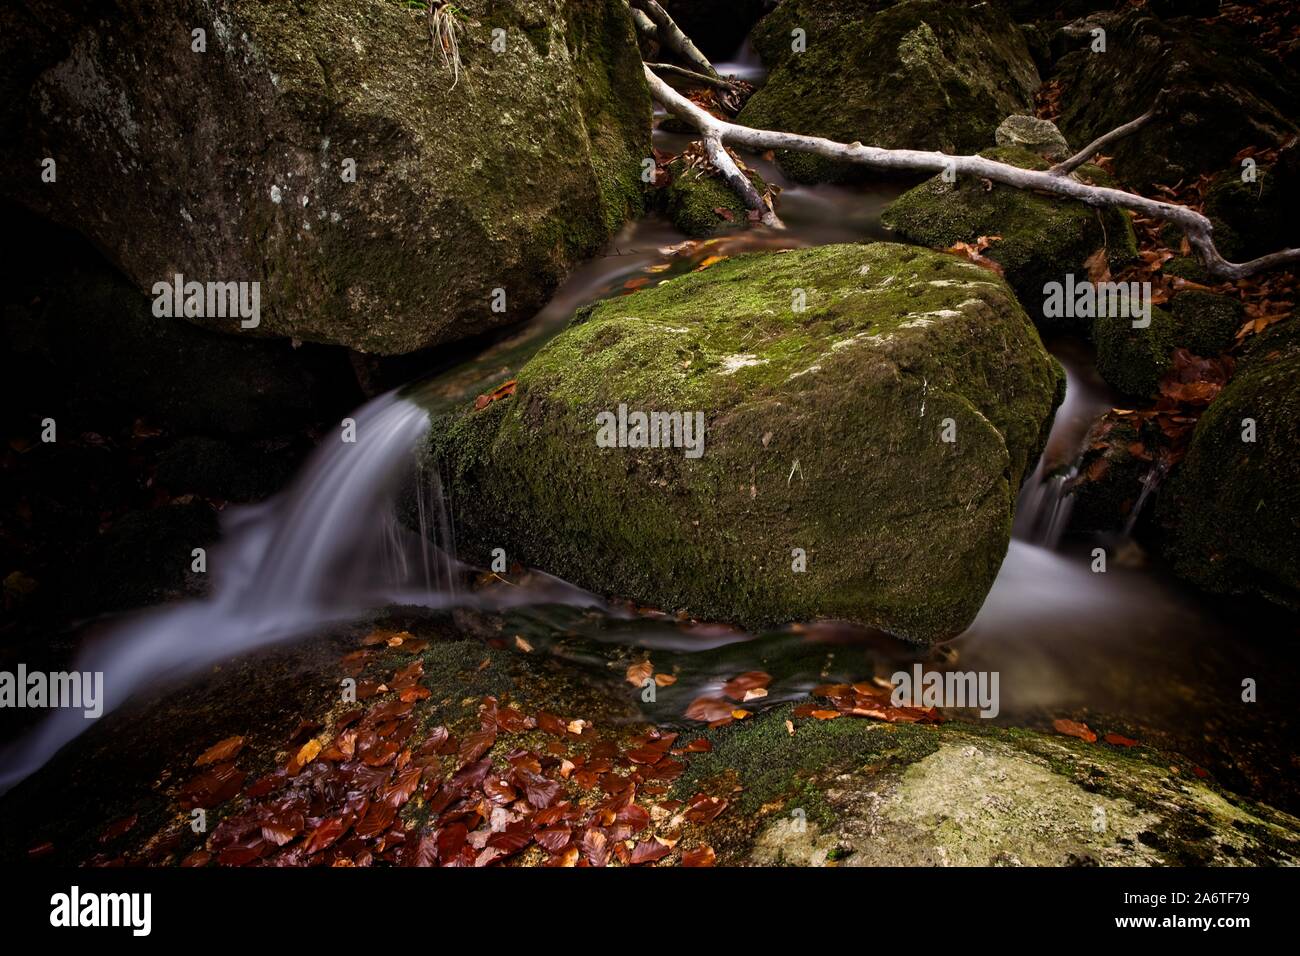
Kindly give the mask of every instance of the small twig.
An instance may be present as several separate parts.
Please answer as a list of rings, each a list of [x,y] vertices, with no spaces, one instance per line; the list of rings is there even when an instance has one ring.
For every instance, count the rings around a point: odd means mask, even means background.
[[[1135,132],[1146,125],[1160,111],[1161,97],[1157,97],[1156,101],[1148,111],[1135,119],[1116,128],[1098,137],[1073,156],[1052,167],[1049,172],[1058,176],[1067,176],[1111,144]]]
[[[739,85],[732,80],[717,75],[711,76],[686,69],[672,64],[662,63],[647,63],[646,66],[660,73],[666,73],[722,89],[731,90],[739,90]]]

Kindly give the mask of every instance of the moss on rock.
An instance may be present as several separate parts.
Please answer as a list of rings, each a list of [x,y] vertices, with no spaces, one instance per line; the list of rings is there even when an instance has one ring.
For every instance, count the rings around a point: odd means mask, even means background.
[[[674,179],[661,193],[663,208],[675,227],[690,237],[701,239],[748,223],[748,210],[737,194],[719,175],[699,169],[682,169],[677,161],[668,166]],[[761,195],[766,189],[766,184],[756,172],[750,172],[750,179]]]
[[[1143,749],[1131,752],[1026,730],[970,724],[894,725],[854,719],[795,721],[792,735],[785,725],[792,716],[788,705],[708,733],[714,751],[694,757],[673,791],[681,799],[697,792],[726,792],[737,784],[734,805],[713,824],[708,836],[723,863],[810,865],[1284,865],[1300,861],[1300,822],[1286,813],[1223,793],[1211,784],[1172,773],[1168,759]]]
[[[850,0],[788,0],[756,27],[753,42],[772,71],[765,86],[752,96],[737,119],[743,124],[878,146],[969,152],[992,140],[997,124],[1009,113],[1030,112],[1039,77],[1021,32],[1003,10],[988,3],[971,7],[934,0],[909,0],[894,4],[864,4]],[[805,154],[781,151],[776,155],[784,172],[801,182],[851,180],[867,175],[863,169]],[[801,52],[792,51],[791,29],[805,30],[807,49]]]
[[[1300,321],[1294,316],[1252,343],[1233,378],[1199,419],[1187,452],[1161,497],[1158,515],[1171,530],[1164,550],[1177,572],[1210,592],[1226,594],[1257,594],[1289,607],[1300,608],[1300,458],[1295,453],[1300,444]]]
[[[458,543],[471,560],[485,560],[491,548],[584,586],[696,615],[751,626],[817,617],[847,618],[926,642],[962,631],[978,610],[1005,554],[1015,493],[1037,456],[1059,394],[1060,371],[1006,285],[990,273],[955,257],[882,242],[740,256],[647,290],[588,308],[520,371],[514,396],[436,424],[429,454],[450,485]],[[703,457],[687,459],[681,449],[598,448],[596,415],[624,405],[639,411],[703,412],[707,425]],[[807,572],[792,572],[792,550],[807,553]],[[801,291],[807,309],[791,308]]]
[[[1254,171],[1254,181],[1243,180],[1243,168],[1230,168],[1217,175],[1206,191],[1205,212],[1213,221],[1215,245],[1228,260],[1243,261],[1275,252],[1293,245],[1296,224],[1300,216],[1300,146],[1293,145],[1282,151],[1277,162],[1259,166]]]
[[[941,249],[960,242],[973,243],[982,236],[997,237],[983,254],[1000,265],[1030,316],[1042,326],[1072,325],[1073,320],[1043,318],[1044,285],[1064,281],[1065,274],[1086,275],[1088,258],[1105,246],[1110,267],[1118,269],[1136,257],[1136,241],[1129,216],[1121,210],[1096,210],[1077,202],[1057,199],[998,184],[989,189],[978,178],[960,177],[956,183],[946,183],[937,175],[904,194],[886,209],[881,221],[906,240]],[[1047,169],[1048,161],[1024,148],[1008,146],[982,150],[980,155],[1026,169]],[[1077,175],[1103,186],[1112,184],[1103,170],[1084,165]]]
[[[1129,396],[1146,398],[1154,395],[1161,379],[1169,368],[1176,341],[1176,324],[1172,314],[1161,308],[1152,306],[1150,326],[1136,329],[1130,316],[1099,316],[1092,323],[1092,336],[1097,352],[1097,369],[1107,384]]]

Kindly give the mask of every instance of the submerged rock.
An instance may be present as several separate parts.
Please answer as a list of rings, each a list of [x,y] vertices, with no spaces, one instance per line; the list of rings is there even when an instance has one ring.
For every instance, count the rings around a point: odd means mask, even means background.
[[[755,28],[754,44],[772,71],[765,86],[753,95],[737,118],[743,124],[878,146],[969,153],[990,141],[999,122],[1010,113],[1031,112],[1039,77],[1021,32],[1002,9],[989,3],[974,6],[925,0],[865,5],[849,0],[787,0]],[[783,151],[776,154],[783,170],[795,180],[810,182],[861,178],[865,170],[810,155]],[[805,31],[806,51],[792,49],[794,29]]]
[[[1116,270],[1136,257],[1136,242],[1129,216],[1119,209],[1097,210],[1081,203],[996,184],[990,185],[975,177],[959,177],[955,183],[947,183],[937,175],[902,195],[884,211],[882,222],[906,240],[937,248],[991,238],[984,256],[999,265],[1028,313],[1043,327],[1086,329],[1086,325],[1069,318],[1045,318],[1042,311],[1047,283],[1064,281],[1069,273],[1081,281],[1088,275],[1087,260],[1104,247],[1108,265]],[[1026,169],[1047,169],[1050,162],[1022,147],[1002,146],[981,150],[980,155]],[[1082,179],[1102,185],[1113,185],[1103,171],[1087,164],[1075,173]]]
[[[846,618],[926,642],[962,631],[978,610],[1006,553],[1015,494],[1042,446],[1064,379],[1006,285],[994,275],[956,257],[884,243],[740,256],[636,294],[591,306],[519,371],[515,394],[436,425],[429,456],[447,483],[458,545],[469,559],[487,563],[491,548],[585,587],[693,615],[751,626],[819,617]],[[672,413],[704,421],[696,448],[599,447],[601,414],[617,414],[621,411]]]
[[[337,0],[292,7],[260,0],[216,9],[188,0],[168,5],[128,1],[119,17],[99,18],[91,8],[31,0],[0,14],[0,47],[6,60],[4,125],[15,132],[0,149],[7,168],[29,171],[5,179],[6,193],[43,214],[85,233],[144,290],[179,273],[194,281],[261,281],[261,334],[268,332],[383,354],[403,353],[474,334],[528,316],[546,302],[571,265],[601,248],[613,231],[640,208],[640,162],[649,152],[650,105],[629,14],[616,0],[573,0],[542,6],[520,0],[471,0],[447,7],[461,25],[459,79],[432,43],[424,13],[401,4]],[[38,159],[57,159],[57,183],[41,182]],[[505,289],[505,311],[492,310],[493,289]],[[505,30],[505,51],[490,48],[495,29]],[[195,320],[238,332],[236,320]]]
[[[1057,76],[1063,88],[1060,128],[1070,141],[1083,144],[1149,111],[1162,90],[1168,90],[1159,116],[1138,131],[1110,147],[1119,179],[1141,191],[1157,183],[1170,185],[1224,168],[1242,148],[1280,145],[1298,132],[1295,117],[1300,114],[1300,81],[1288,68],[1223,28],[1194,21],[1160,21],[1136,9],[1120,17],[1100,16],[1092,22],[1106,30],[1106,52],[1080,49],[1060,59]]]
[[[1177,572],[1210,592],[1226,594],[1257,594],[1290,608],[1300,608],[1300,461],[1295,452],[1300,446],[1300,321],[1295,316],[1256,338],[1229,383],[1199,419],[1186,455],[1160,498],[1159,519],[1172,528],[1164,550]]]

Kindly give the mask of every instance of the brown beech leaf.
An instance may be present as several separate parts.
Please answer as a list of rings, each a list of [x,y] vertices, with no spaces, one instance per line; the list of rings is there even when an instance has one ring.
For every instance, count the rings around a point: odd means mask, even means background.
[[[630,665],[626,670],[625,676],[628,683],[639,688],[643,686],[646,680],[652,677],[653,673],[653,664],[649,659]]]
[[[1053,728],[1059,733],[1093,743],[1097,741],[1097,735],[1085,724],[1066,719],[1060,718],[1053,721]]]
[[[652,863],[662,859],[670,853],[670,847],[656,838],[639,842],[632,850],[630,862],[633,865]]]
[[[693,701],[686,709],[685,716],[689,719],[710,722],[730,717],[732,710],[732,704],[725,699],[712,697],[700,697]]]
[[[231,736],[220,741],[209,748],[196,759],[193,766],[198,767],[206,766],[216,763],[223,763],[234,759],[242,750],[245,744],[245,738],[241,736]]]
[[[590,866],[597,867],[605,867],[608,861],[609,852],[608,839],[605,833],[601,829],[591,828],[584,833],[581,843],[581,851]]]
[[[305,766],[312,762],[320,754],[322,747],[320,741],[316,739],[311,739],[301,746],[286,766],[286,772],[289,777],[296,777]]]
[[[742,674],[728,681],[722,688],[722,693],[733,700],[742,701],[747,699],[746,694],[750,691],[757,689],[765,689],[770,683],[772,679],[770,675],[761,671],[751,671]]]
[[[706,845],[701,847],[683,851],[680,865],[684,867],[714,867],[716,858],[715,852],[710,846]]]

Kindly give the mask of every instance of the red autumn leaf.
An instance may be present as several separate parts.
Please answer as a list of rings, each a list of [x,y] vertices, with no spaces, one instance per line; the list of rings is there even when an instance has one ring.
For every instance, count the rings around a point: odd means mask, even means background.
[[[343,818],[338,816],[325,819],[309,836],[305,842],[303,849],[306,855],[311,855],[327,848],[339,839],[346,831],[348,827]]]
[[[637,843],[632,851],[630,862],[633,865],[652,863],[664,858],[670,853],[670,847],[656,839],[651,839]]]
[[[693,701],[686,709],[685,716],[689,719],[710,722],[730,717],[734,706],[726,699],[710,697],[700,697]]]
[[[1097,741],[1097,735],[1085,724],[1066,719],[1055,719],[1052,727],[1059,733],[1093,743]]]
[[[182,788],[179,802],[182,809],[188,810],[196,808],[211,809],[234,797],[239,791],[247,774],[229,762],[217,765],[189,782]]]
[[[604,832],[595,828],[587,830],[584,834],[581,843],[581,852],[589,864],[594,867],[605,867],[608,861],[609,852],[608,839]]]
[[[683,851],[680,865],[684,867],[711,867],[715,865],[716,855],[711,846],[706,845],[701,847]]]
[[[713,797],[702,794],[696,794],[689,802],[685,815],[686,819],[692,822],[703,823],[713,821],[726,807],[729,803],[725,798]]]
[[[101,835],[97,841],[101,844],[105,844],[124,834],[132,828],[138,820],[136,814],[120,819],[109,825]]]
[[[571,837],[571,830],[566,827],[555,827],[537,831],[534,838],[538,844],[550,853],[556,853],[563,849],[569,844]]]
[[[721,691],[724,695],[738,701],[743,701],[747,692],[758,689],[765,689],[770,683],[772,679],[770,675],[761,671],[751,671],[742,674],[725,683]]]

